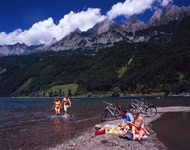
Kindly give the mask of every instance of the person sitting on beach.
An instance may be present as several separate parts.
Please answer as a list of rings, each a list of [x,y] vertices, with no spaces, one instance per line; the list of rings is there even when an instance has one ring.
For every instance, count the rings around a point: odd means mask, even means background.
[[[129,124],[127,123],[135,121],[134,120],[134,118],[132,114],[128,112],[126,111],[128,110],[122,110],[122,123],[117,125],[123,129],[128,129],[126,130],[130,129]]]
[[[134,121],[132,122],[127,123],[132,126],[132,128],[133,140],[137,140],[136,139],[136,134],[139,134],[139,137],[137,139],[139,141],[140,143],[140,141],[145,134],[149,135],[149,133],[144,127],[143,123],[143,119],[140,115],[139,116],[140,112],[139,110],[135,110],[133,111]]]
[[[57,117],[60,113],[60,110],[62,107],[61,103],[58,96],[56,96],[53,104],[52,109],[53,111],[55,108],[55,115],[57,115]]]
[[[66,116],[68,113],[67,109],[70,107],[71,107],[71,102],[69,96],[68,98],[68,94],[67,96],[66,94],[64,99],[63,97],[62,104],[64,107],[64,112]]]

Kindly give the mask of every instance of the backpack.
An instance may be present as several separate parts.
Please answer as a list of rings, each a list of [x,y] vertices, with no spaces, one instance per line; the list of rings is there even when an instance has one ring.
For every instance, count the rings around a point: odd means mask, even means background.
[[[118,104],[117,103],[117,107],[120,111],[122,107],[122,106]]]
[[[123,135],[120,135],[119,138],[128,139],[129,140],[133,140],[133,135],[130,131],[126,131],[128,132]]]
[[[106,133],[105,129],[97,129],[99,130],[95,130],[95,135],[105,134]]]

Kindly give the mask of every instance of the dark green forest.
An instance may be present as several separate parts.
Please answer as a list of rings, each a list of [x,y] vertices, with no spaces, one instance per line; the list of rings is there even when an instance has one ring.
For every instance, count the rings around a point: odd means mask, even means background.
[[[138,94],[165,93],[165,95],[172,94],[178,94],[184,92],[190,92],[190,16],[179,23],[175,22],[173,26],[173,29],[161,26],[155,28],[160,29],[171,29],[174,33],[170,42],[165,42],[153,41],[146,43],[131,43],[121,42],[110,48],[102,49],[97,52],[91,50],[89,51],[63,51],[55,52],[51,51],[40,53],[35,53],[28,55],[0,57],[0,97],[21,96],[37,96],[36,92],[44,91],[58,85],[77,84],[78,86],[75,96],[80,95],[85,95],[88,93],[112,92],[112,96],[119,96],[117,92],[115,94],[113,89],[119,89],[119,93],[124,95],[133,94]],[[146,29],[140,32],[148,32]]]

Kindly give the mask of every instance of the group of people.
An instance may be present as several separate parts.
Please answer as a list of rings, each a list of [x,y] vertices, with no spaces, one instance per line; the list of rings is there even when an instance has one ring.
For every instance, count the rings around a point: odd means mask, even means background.
[[[133,140],[136,140],[140,142],[144,135],[149,135],[149,132],[145,129],[142,116],[140,116],[140,111],[138,110],[133,110],[132,113],[130,113],[125,110],[123,111],[122,112],[122,123],[117,125],[120,126],[124,131],[125,134],[129,129],[131,129],[133,136]],[[137,139],[136,137],[136,133],[137,134],[139,135]]]
[[[121,138],[126,138],[126,135],[129,131],[130,133],[130,139],[128,136],[127,139],[136,140],[139,142],[140,142],[144,135],[149,135],[149,132],[145,129],[142,116],[140,116],[140,111],[138,110],[134,110],[131,112],[127,112],[127,110],[122,110],[122,123],[115,125],[113,125],[115,126],[110,128],[104,127],[100,127],[98,133],[102,133],[101,131],[107,130],[105,131],[106,133],[119,134],[120,139]],[[96,134],[97,130],[95,133]],[[139,136],[136,136],[137,135]]]
[[[62,103],[57,95],[54,100],[54,102],[52,108],[52,110],[55,110],[55,114],[57,117],[60,113],[62,106],[64,110],[64,114],[67,115],[68,114],[68,110],[67,110],[70,106],[71,108],[71,101],[69,97],[67,96],[69,95],[64,95],[66,96],[62,99]]]
[[[122,123],[118,124],[117,127],[121,127],[120,128],[119,132],[117,129],[117,133],[125,135],[123,134],[127,133],[130,129],[132,131],[133,139],[134,140],[136,140],[140,142],[144,135],[149,135],[149,132],[145,129],[142,116],[140,116],[140,111],[138,110],[133,110],[131,114],[131,112],[127,112],[127,110],[122,110]],[[55,111],[55,115],[58,116],[60,113],[61,108],[63,107],[64,111],[64,114],[67,115],[68,113],[68,108],[71,107],[71,101],[67,94],[62,100],[62,103],[60,100],[58,96],[56,96],[54,101],[52,109],[56,110]],[[114,129],[116,132],[116,128],[111,128],[113,129],[108,132],[114,132]],[[139,134],[138,138],[136,138],[136,134]],[[103,129],[102,127],[101,131]]]

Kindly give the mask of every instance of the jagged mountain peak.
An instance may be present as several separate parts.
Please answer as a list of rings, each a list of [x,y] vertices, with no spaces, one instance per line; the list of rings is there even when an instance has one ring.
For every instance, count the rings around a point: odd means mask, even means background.
[[[133,15],[129,17],[124,24],[126,24],[130,25],[136,23],[143,23],[143,22],[139,20],[136,16],[137,15]]]
[[[75,35],[81,34],[83,32],[77,27],[73,32],[69,33],[66,37],[71,37]]]
[[[160,9],[156,10],[158,11],[155,11],[153,15],[150,19],[150,20],[155,19],[160,19],[163,13],[164,12]]]
[[[89,33],[94,34],[98,34],[98,35],[105,32],[109,31],[110,29],[111,28],[116,25],[117,25],[114,21],[109,19],[105,19],[104,21],[98,23],[92,28],[87,31]]]
[[[158,10],[154,12],[154,13],[147,24],[149,26],[159,25],[161,16],[162,16],[162,12],[163,13],[161,9],[158,9]]]
[[[21,55],[27,53],[32,50],[33,50],[39,46],[32,46],[34,45],[28,46],[23,43],[20,43],[18,42],[12,45],[6,45],[0,46],[0,56],[4,56],[15,55]]]
[[[149,27],[153,27],[159,25],[164,25],[172,21],[180,21],[186,17],[190,16],[190,6],[178,7],[170,3],[161,9],[156,10],[153,15],[150,19],[148,23],[146,24],[138,19],[135,15],[130,16],[123,25],[119,25],[112,20],[106,19],[103,21],[98,23],[88,30],[83,32],[78,28],[77,28],[60,40],[52,39],[52,41],[35,49],[32,47],[22,45],[24,44],[17,43],[14,45],[10,45],[0,46],[0,56],[13,55],[19,55],[23,54],[27,51],[30,50],[38,52],[39,51],[44,52],[42,51],[47,51],[51,50],[55,51],[66,50],[78,50],[76,49],[83,50],[96,50],[107,47],[111,47],[116,43],[121,41],[132,42],[147,42],[150,40],[160,40],[164,39],[166,41],[168,38],[168,42],[171,38],[169,37],[174,33],[168,33],[164,31],[163,32],[155,30],[155,31],[150,30],[152,32],[138,32],[138,30],[143,30],[145,29],[149,31]]]
[[[17,43],[10,45],[6,45],[9,46],[27,46],[23,43],[17,42]]]
[[[184,18],[190,15],[190,7],[178,7],[176,6],[172,3],[167,3],[169,4],[165,6],[161,9],[158,9],[153,15],[150,19],[148,23],[147,24],[148,27],[153,26],[161,25],[169,23],[171,21],[175,21],[173,20],[180,21]]]
[[[75,31],[71,33],[79,33],[80,35],[81,31],[78,27],[74,30]]]
[[[11,45],[7,45],[7,46],[15,48],[16,47],[26,47],[28,46],[23,43],[21,43],[17,42],[17,43]],[[6,45],[5,44],[5,46],[6,46]]]
[[[131,16],[130,16],[122,26],[124,30],[128,31],[129,32],[135,32],[133,31],[141,30],[145,28],[145,26],[144,22],[140,21],[136,16],[137,15],[133,15]]]
[[[170,2],[171,3],[169,3],[165,6],[163,7],[162,11],[163,15],[167,14],[168,12],[172,13],[170,12],[175,11],[180,8],[174,5],[174,4]]]
[[[114,21],[109,19],[106,19],[101,22],[98,23],[93,27],[97,26],[102,27],[107,26],[111,26],[116,23]]]

